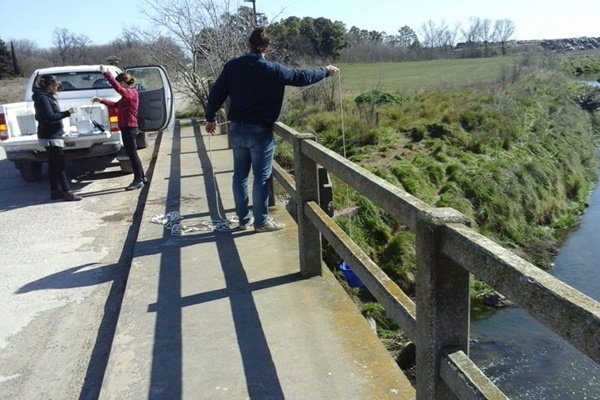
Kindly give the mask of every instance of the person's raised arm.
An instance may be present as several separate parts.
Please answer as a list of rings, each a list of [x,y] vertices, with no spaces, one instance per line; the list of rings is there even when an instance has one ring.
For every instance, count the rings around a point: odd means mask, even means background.
[[[338,73],[340,69],[332,65],[329,65],[324,68],[327,70],[326,77],[332,77]]]
[[[103,65],[100,65],[100,71],[107,80],[108,82],[118,94],[127,99],[131,99],[134,95],[131,90],[124,88],[111,74]],[[106,104],[105,102],[102,103]]]

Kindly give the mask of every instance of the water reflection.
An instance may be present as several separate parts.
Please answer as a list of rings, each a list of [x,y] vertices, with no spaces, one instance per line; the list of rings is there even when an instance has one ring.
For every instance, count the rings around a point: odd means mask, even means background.
[[[572,347],[523,311],[517,308],[512,308],[499,311],[486,319],[472,322],[472,331],[471,357],[498,386],[502,390],[512,399],[600,399],[600,367]],[[568,236],[556,259],[555,267],[548,272],[591,297],[600,301],[600,239],[600,185],[598,185],[590,198],[590,206],[586,211],[580,226]]]
[[[595,86],[600,87],[600,82],[596,81],[585,81],[583,82],[591,86]]]

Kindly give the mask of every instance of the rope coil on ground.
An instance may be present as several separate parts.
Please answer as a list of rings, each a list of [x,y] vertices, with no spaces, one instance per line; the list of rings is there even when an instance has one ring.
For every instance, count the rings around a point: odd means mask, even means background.
[[[151,222],[163,225],[165,229],[170,231],[172,236],[181,236],[192,232],[201,231],[230,231],[235,229],[239,225],[237,217],[230,217],[226,219],[203,221],[198,224],[192,225],[184,225],[178,222],[184,218],[175,210],[164,215],[156,215],[151,218]]]

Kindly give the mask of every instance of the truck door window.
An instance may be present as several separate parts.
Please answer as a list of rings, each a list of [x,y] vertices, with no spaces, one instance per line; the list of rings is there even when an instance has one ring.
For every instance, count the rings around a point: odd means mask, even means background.
[[[158,70],[154,69],[142,69],[129,72],[134,72],[135,86],[139,93],[140,92],[156,90],[163,90],[163,84],[162,79]]]

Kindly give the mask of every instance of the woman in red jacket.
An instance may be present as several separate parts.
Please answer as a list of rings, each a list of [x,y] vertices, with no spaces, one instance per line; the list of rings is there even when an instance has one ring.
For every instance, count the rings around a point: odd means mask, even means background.
[[[130,74],[122,73],[113,78],[104,66],[100,66],[100,71],[104,76],[112,87],[122,96],[117,102],[97,97],[92,97],[92,102],[98,102],[117,109],[118,117],[118,125],[120,129],[124,146],[127,154],[131,162],[134,175],[134,180],[125,190],[133,190],[143,188],[146,181],[142,164],[137,151],[136,139],[138,132],[138,116],[139,96],[137,91],[134,87],[134,78]]]

